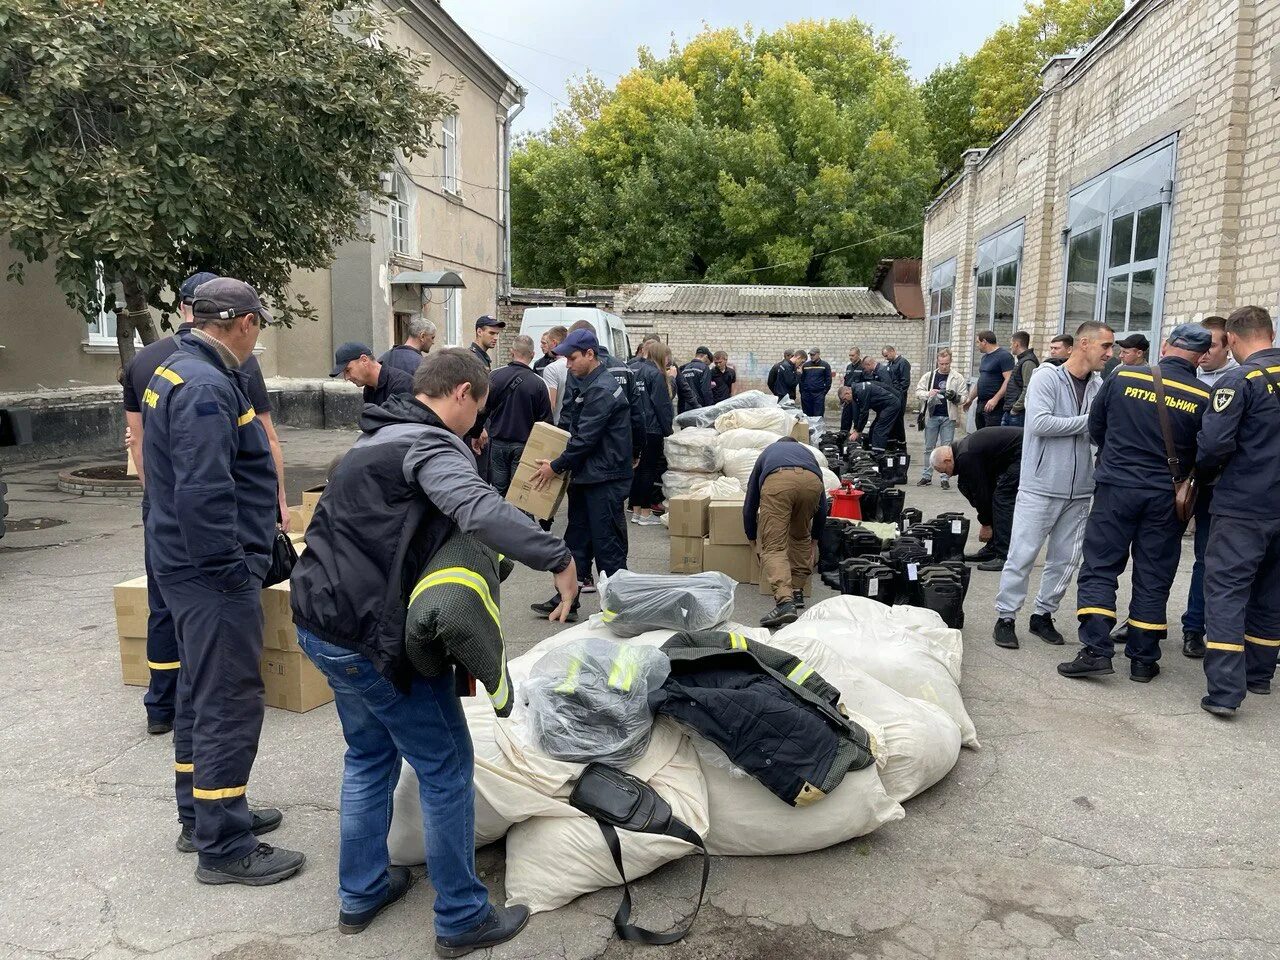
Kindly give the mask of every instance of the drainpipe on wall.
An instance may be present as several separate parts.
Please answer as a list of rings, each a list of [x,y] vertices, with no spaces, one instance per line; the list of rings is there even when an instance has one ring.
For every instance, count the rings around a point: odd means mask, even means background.
[[[511,128],[514,121],[524,109],[525,105],[523,98],[516,103],[512,112],[508,113],[504,127],[504,139],[503,148],[504,156],[503,169],[506,175],[506,181],[503,185],[502,201],[503,205],[503,270],[501,295],[509,297],[512,285],[511,224],[510,184],[511,180]]]

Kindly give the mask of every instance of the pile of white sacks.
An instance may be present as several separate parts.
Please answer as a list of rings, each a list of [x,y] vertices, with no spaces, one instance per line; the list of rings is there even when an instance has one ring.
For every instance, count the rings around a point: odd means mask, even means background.
[[[961,746],[978,747],[976,732],[959,693],[962,649],[961,631],[947,628],[935,612],[913,607],[889,607],[864,598],[844,596],[817,603],[793,624],[775,632],[729,624],[724,627],[799,656],[841,691],[845,711],[870,734],[877,763],[847,776],[830,795],[807,807],[791,807],[732,764],[720,749],[668,719],[657,719],[647,751],[628,771],[648,781],[671,805],[675,814],[705,838],[711,854],[744,856],[805,853],[858,837],[905,816],[902,804],[942,780],[957,762]],[[485,697],[467,700],[466,713],[475,748],[475,840],[478,847],[506,836],[506,889],[509,902],[527,904],[534,912],[555,909],[586,893],[621,883],[596,823],[569,805],[568,796],[583,765],[555,760],[537,750],[527,732],[518,690],[543,655],[580,637],[597,636],[631,644],[662,645],[672,631],[657,631],[623,639],[595,619],[544,641],[509,664],[519,702],[511,718],[499,721]],[[390,844],[393,863],[416,865],[425,861],[417,779],[406,763],[396,794]],[[674,838],[619,832],[628,878],[637,878],[696,850]]]
[[[666,497],[688,495],[731,499],[743,496],[756,460],[765,447],[791,432],[798,419],[804,419],[798,410],[778,406],[774,398],[758,391],[750,391],[733,397],[720,407],[732,403],[737,406],[711,418],[716,408],[709,408],[702,420],[713,426],[690,426],[678,430],[666,439],[664,448],[669,470],[662,476]],[[839,486],[838,478],[827,469],[826,460],[816,448],[806,445],[823,473],[824,487],[829,490]]]

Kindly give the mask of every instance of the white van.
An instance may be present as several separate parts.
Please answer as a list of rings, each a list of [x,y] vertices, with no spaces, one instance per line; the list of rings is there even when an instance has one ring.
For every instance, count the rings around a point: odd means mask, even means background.
[[[532,338],[536,360],[542,356],[540,341],[542,333],[555,326],[569,327],[580,320],[586,320],[592,324],[598,339],[615,358],[624,361],[631,357],[625,322],[617,316],[594,307],[532,307],[524,311],[519,332]]]

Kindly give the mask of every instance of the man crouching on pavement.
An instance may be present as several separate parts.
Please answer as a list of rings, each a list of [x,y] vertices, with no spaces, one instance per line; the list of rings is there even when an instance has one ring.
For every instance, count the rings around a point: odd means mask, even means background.
[[[341,796],[341,835],[339,868],[340,930],[356,934],[409,889],[409,869],[390,865],[386,841],[401,756],[413,767],[420,780],[428,870],[435,888],[436,953],[455,958],[512,939],[528,921],[528,907],[493,905],[475,870],[473,753],[469,733],[451,672],[429,679],[413,671],[405,652],[406,616],[411,588],[437,549],[457,528],[516,561],[552,573],[562,603],[549,619],[562,620],[577,597],[577,573],[568,547],[507,502],[478,476],[475,458],[462,439],[475,422],[488,391],[488,372],[467,350],[451,348],[425,356],[415,374],[413,397],[395,396],[380,407],[367,407],[361,422],[362,435],[334,470],[307,532],[307,544],[291,579],[293,613],[301,647],[331,683],[347,746]]]

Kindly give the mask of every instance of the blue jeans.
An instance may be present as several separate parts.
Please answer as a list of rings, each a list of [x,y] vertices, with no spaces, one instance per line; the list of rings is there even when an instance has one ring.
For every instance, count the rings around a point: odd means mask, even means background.
[[[955,428],[955,421],[946,416],[936,416],[930,415],[925,418],[925,435],[924,439],[925,447],[923,479],[932,479],[933,471],[930,459],[931,452],[938,446],[952,444],[954,440]]]
[[[1010,412],[1005,412],[1002,417],[1000,426],[1010,426],[1023,428],[1025,424],[1025,413],[1019,413],[1015,414]]]
[[[418,775],[424,825],[427,868],[435,889],[435,929],[437,936],[457,936],[479,925],[490,913],[489,893],[474,871],[474,753],[452,673],[429,679],[415,675],[409,694],[403,693],[377,671],[365,656],[325,642],[299,627],[299,645],[330,683],[347,745],[341,791],[339,889],[341,908],[352,913],[375,907],[385,899],[389,888],[387,843],[394,791],[400,777],[402,756]]]

